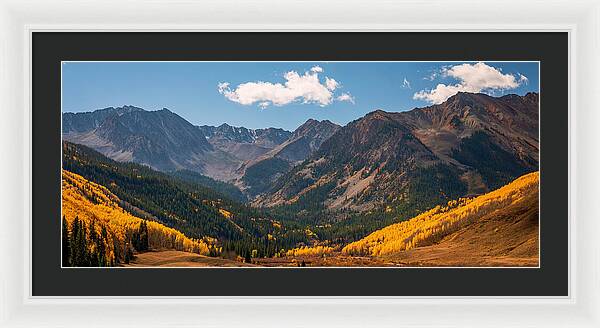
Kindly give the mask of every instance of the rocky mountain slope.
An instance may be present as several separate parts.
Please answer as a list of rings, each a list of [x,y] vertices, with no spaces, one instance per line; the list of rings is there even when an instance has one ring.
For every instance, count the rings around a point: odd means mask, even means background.
[[[143,109],[133,106],[124,106],[115,108],[111,107],[96,110],[92,112],[74,113],[63,113],[62,129],[64,134],[88,132],[100,126],[108,116],[119,115],[135,111],[143,111]]]
[[[459,93],[441,104],[405,112],[391,113],[380,111],[372,112],[340,129],[330,138],[308,159],[277,180],[266,194],[262,195],[255,201],[255,205],[264,206],[305,203],[312,207],[316,203],[328,209],[347,209],[361,212],[375,210],[407,212],[424,209],[467,194],[480,194],[505,184],[522,174],[537,170],[539,158],[538,121],[538,95],[533,93],[522,96],[512,95],[493,97],[482,94]]]
[[[125,111],[111,108],[90,113],[63,115],[63,139],[88,146],[116,160],[123,161],[131,161],[147,165],[163,171],[174,170],[186,168],[204,172],[211,163],[210,157],[216,155],[213,148],[207,141],[204,135],[194,126],[176,114],[166,109],[155,111],[146,111],[139,109]],[[72,123],[80,121],[82,117],[95,124],[77,125]],[[77,127],[77,129],[68,129],[72,127]],[[81,129],[82,126],[89,130]]]
[[[239,177],[238,170],[243,163],[266,153],[289,138],[292,134],[286,130],[272,128],[255,130],[235,127],[224,124],[218,127],[206,126],[199,127],[193,125],[178,115],[166,109],[155,111],[148,111],[132,106],[112,107],[91,112],[63,114],[63,139],[88,146],[117,161],[130,161],[146,165],[162,171],[188,170],[200,173],[216,179],[227,181]]]
[[[286,140],[268,153],[268,157],[275,157],[286,160],[292,163],[300,162],[306,159],[313,153],[319,149],[322,143],[333,135],[340,127],[340,126],[327,120],[319,121],[313,119],[309,119],[294,131],[292,135]]]
[[[335,133],[341,127],[327,120],[319,121],[310,119],[294,131],[289,138],[269,151],[254,159],[249,160],[241,166],[238,171],[242,177],[237,182],[249,195],[255,196],[267,190],[276,179],[307,158],[320,148],[321,144]]]

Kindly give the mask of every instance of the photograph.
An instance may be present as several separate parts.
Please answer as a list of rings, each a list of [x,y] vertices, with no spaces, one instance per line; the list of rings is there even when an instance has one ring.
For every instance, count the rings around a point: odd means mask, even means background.
[[[540,61],[472,61],[467,58],[463,61],[61,61],[61,125],[62,133],[61,215],[48,220],[61,220],[61,268],[228,268],[233,270],[259,268],[309,269],[314,268],[540,268]]]
[[[298,2],[167,1],[89,1],[79,4],[64,0],[9,0],[0,13],[0,86],[3,132],[3,216],[0,241],[0,327],[48,326],[167,327],[277,327],[283,325],[321,327],[548,327],[553,326],[600,327],[600,238],[600,204],[597,199],[600,128],[600,83],[599,2],[559,0],[548,7],[532,1],[491,2],[475,7],[471,1],[374,1],[366,5],[341,0]]]

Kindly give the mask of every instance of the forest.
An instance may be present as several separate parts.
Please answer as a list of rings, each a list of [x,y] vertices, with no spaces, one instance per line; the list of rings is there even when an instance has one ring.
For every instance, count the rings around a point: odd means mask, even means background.
[[[189,238],[180,232],[157,222],[141,219],[132,215],[119,206],[120,199],[104,187],[89,181],[76,174],[63,170],[63,181],[62,206],[63,210],[62,227],[62,256],[63,266],[112,266],[122,263],[128,263],[133,256],[134,251],[141,252],[151,248],[158,249],[173,249],[205,255],[208,255],[215,246],[208,243],[204,240]]]

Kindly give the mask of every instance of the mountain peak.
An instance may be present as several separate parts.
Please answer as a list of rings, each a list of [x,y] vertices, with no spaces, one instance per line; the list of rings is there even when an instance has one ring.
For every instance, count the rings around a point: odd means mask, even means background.
[[[113,116],[121,116],[128,113],[137,112],[145,112],[144,109],[130,105],[125,105],[121,107],[108,107],[85,112],[76,112],[78,113],[67,112],[63,113],[63,124],[62,129],[63,133],[79,133],[92,130],[98,127],[107,119]]]
[[[370,112],[363,117],[368,121],[381,120],[389,120],[390,118],[390,113],[385,111],[381,109],[377,109],[371,112]]]
[[[145,111],[145,110],[139,107],[138,107],[131,105],[125,105],[121,107],[119,107],[123,109],[123,110],[132,111]]]
[[[525,99],[537,102],[538,100],[539,102],[539,94],[535,92],[528,92],[524,97]]]
[[[469,92],[459,91],[454,95],[448,98],[445,102],[452,103],[452,102],[465,101],[472,101],[475,99],[477,99],[481,96],[487,96],[487,95],[480,93],[473,93]]]
[[[367,114],[367,116],[379,116],[383,115],[384,116],[390,113],[388,112],[387,112],[382,109],[375,109]]]
[[[312,132],[308,132],[314,130],[316,131],[311,133],[316,133],[321,130],[330,130],[334,129],[337,130],[340,126],[328,120],[319,121],[312,118],[309,118],[307,121],[296,129],[293,134],[297,137],[304,135]]]
[[[484,93],[461,92],[457,92],[456,94],[450,97],[444,102],[440,104],[432,106],[433,107],[440,106],[455,110],[456,111],[462,111],[465,107],[474,108],[480,108],[482,109],[494,104],[503,97],[494,97]]]
[[[315,126],[321,123],[321,122],[312,118],[310,118],[306,121],[295,130],[299,130],[307,128],[314,126]]]

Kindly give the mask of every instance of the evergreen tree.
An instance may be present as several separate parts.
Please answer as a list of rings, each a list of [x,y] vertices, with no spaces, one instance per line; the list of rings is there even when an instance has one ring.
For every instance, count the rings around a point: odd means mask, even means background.
[[[68,224],[64,215],[63,214],[62,221],[62,266],[67,267],[71,266],[71,244],[68,227]]]
[[[129,248],[127,242],[124,242],[123,249],[123,259],[125,264],[129,264],[129,259],[130,261],[129,254]]]
[[[89,266],[92,264],[90,260],[90,252],[88,246],[88,242],[86,232],[86,228],[84,222],[76,216],[73,222],[73,226],[71,236],[71,251],[71,265],[79,267],[84,266]]]
[[[98,236],[96,232],[95,221],[92,221],[90,224],[89,240],[90,244],[94,246],[93,251],[92,249],[88,255],[88,265],[92,267],[95,267],[100,266],[98,262],[98,242]]]
[[[72,226],[71,239],[72,237],[71,248],[71,266],[80,266],[82,263],[82,255],[81,248],[82,250],[81,238],[81,230],[79,218],[76,216],[73,221]]]
[[[139,233],[140,251],[146,251],[149,249],[148,230],[146,220],[143,220],[140,225]]]
[[[109,264],[106,257],[106,246],[107,232],[106,227],[102,224],[101,233],[96,242],[96,255],[98,266],[103,267],[108,266]]]

